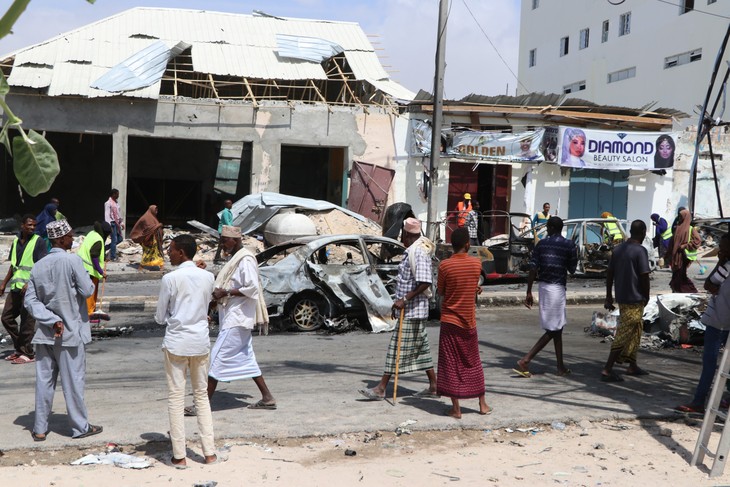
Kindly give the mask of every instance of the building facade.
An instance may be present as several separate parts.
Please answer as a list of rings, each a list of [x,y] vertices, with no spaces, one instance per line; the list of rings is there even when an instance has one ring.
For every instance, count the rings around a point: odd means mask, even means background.
[[[348,205],[351,173],[356,164],[393,174],[398,156],[399,125],[406,126],[399,101],[415,96],[389,78],[367,36],[356,23],[283,18],[176,9],[135,8],[5,56],[0,64],[11,88],[6,100],[15,113],[22,114],[23,127],[44,133],[57,152],[61,170],[50,191],[35,198],[19,194],[9,153],[0,154],[0,214],[38,213],[50,197],[61,198],[62,210],[75,226],[89,225],[103,216],[103,204],[112,188],[119,188],[122,211],[130,226],[152,203],[158,205],[161,222],[176,225],[195,219],[215,227],[222,202],[265,190]],[[386,185],[373,203],[365,206],[375,220],[393,189]]]
[[[522,0],[521,6],[518,75],[521,83],[518,87],[518,94],[528,92],[565,93],[600,104],[649,109],[660,107],[674,108],[691,115],[684,123],[696,123],[697,106],[703,104],[713,67],[730,19],[730,2],[719,0],[679,0],[668,2],[629,0],[609,2],[604,0]],[[724,60],[730,59],[730,51],[725,51]]]

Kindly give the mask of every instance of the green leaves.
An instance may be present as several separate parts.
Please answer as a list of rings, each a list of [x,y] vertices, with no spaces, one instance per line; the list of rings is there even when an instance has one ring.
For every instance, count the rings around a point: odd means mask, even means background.
[[[49,190],[60,170],[56,152],[50,144],[43,136],[32,130],[25,136],[21,130],[21,136],[14,137],[12,142],[13,150],[13,166],[15,175],[21,185],[30,196],[36,196]]]

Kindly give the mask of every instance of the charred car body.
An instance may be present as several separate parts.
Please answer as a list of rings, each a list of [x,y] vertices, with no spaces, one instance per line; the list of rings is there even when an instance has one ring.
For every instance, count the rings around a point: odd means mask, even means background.
[[[355,318],[359,321],[369,318],[374,329],[373,316],[389,316],[392,303],[398,269],[405,248],[400,242],[386,237],[363,235],[330,235],[295,239],[270,248],[258,254],[259,272],[270,317],[283,323],[288,322],[300,331],[313,331],[325,325],[327,320],[340,320],[344,318]]]

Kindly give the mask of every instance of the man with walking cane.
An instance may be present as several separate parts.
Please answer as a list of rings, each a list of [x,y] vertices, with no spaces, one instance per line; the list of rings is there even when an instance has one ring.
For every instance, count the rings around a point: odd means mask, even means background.
[[[407,248],[399,267],[396,290],[396,299],[393,305],[393,317],[400,315],[399,323],[391,338],[386,357],[384,372],[378,385],[371,389],[362,389],[358,392],[370,400],[383,400],[389,380],[395,372],[404,373],[425,370],[429,381],[429,386],[414,395],[418,397],[437,397],[436,379],[425,322],[428,318],[432,279],[432,257],[435,247],[433,243],[421,234],[421,221],[415,218],[409,218],[404,221],[400,239]]]

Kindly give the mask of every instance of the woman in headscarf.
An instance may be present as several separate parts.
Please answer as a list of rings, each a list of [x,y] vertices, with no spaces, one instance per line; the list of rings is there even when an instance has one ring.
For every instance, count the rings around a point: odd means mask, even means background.
[[[151,205],[147,211],[139,219],[134,226],[131,232],[130,237],[134,242],[140,244],[143,248],[143,257],[140,266],[146,268],[154,268],[161,269],[164,264],[162,249],[163,233],[162,225],[157,218],[158,209],[156,205]]]
[[[36,216],[36,222],[35,233],[45,240],[49,251],[51,247],[46,228],[47,224],[56,220],[57,205],[50,203],[44,206],[44,210]]]
[[[687,275],[687,269],[697,257],[697,250],[701,244],[701,240],[697,231],[691,224],[691,215],[687,209],[682,209],[679,214],[677,227],[673,234],[669,244],[671,259],[671,263],[672,277],[670,283],[671,290],[676,293],[696,293],[698,292],[694,284]]]

